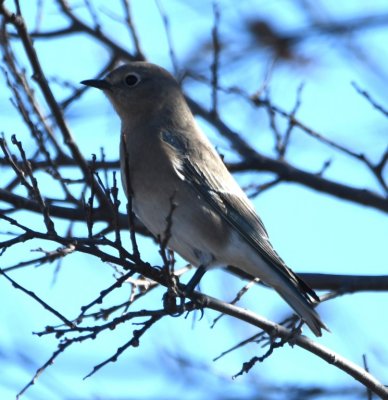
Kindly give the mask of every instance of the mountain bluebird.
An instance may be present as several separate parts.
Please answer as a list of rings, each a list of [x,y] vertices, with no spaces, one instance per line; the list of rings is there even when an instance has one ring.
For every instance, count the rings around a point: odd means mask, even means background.
[[[121,137],[120,154],[122,178],[127,195],[132,197],[133,211],[155,237],[163,238],[169,228],[168,247],[178,253],[189,262],[203,271],[212,266],[232,265],[272,286],[306,323],[315,335],[321,336],[321,328],[327,329],[314,309],[314,304],[320,300],[313,290],[291,271],[273,248],[263,224],[246,195],[236,182],[207,138],[198,126],[177,82],[168,72],[159,66],[144,62],[132,62],[116,69],[103,79],[94,79],[81,82],[86,85],[102,89],[109,99],[121,120]]]

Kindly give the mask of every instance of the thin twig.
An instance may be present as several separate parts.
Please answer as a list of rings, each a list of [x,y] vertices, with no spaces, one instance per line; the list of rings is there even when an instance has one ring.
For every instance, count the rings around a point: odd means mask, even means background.
[[[173,41],[171,33],[170,24],[168,16],[165,11],[160,1],[159,0],[155,0],[155,2],[159,11],[160,16],[161,16],[164,27],[168,45],[170,58],[175,76],[177,76],[179,72],[179,67],[177,59],[174,48]]]
[[[145,57],[141,48],[139,37],[137,32],[132,18],[130,5],[129,0],[121,0],[122,7],[124,11],[125,15],[125,20],[127,25],[133,42],[135,47],[136,53],[136,57],[140,60],[145,60]]]
[[[25,288],[14,280],[7,274],[1,269],[0,270],[0,275],[4,276],[15,288],[20,290],[36,301],[46,309],[58,318],[65,324],[71,328],[75,326],[73,322],[72,322],[66,318],[55,309],[48,304],[37,296],[35,293]]]
[[[217,3],[213,3],[214,25],[213,23],[212,33],[213,55],[213,61],[211,65],[211,77],[212,99],[212,111],[216,116],[218,113],[218,95],[217,91],[219,78],[219,65],[221,45],[220,43],[219,36],[220,12]]]
[[[115,354],[103,362],[95,366],[91,372],[84,377],[85,380],[94,374],[108,363],[117,361],[118,357],[129,347],[139,347],[139,341],[142,335],[163,316],[161,315],[156,315],[151,317],[148,321],[144,323],[142,328],[133,332],[133,337],[124,345],[118,348]]]
[[[10,23],[14,26],[18,33],[31,66],[33,70],[33,78],[38,84],[53,115],[59,129],[63,136],[64,141],[69,148],[73,156],[77,161],[87,181],[91,183],[93,182],[93,176],[90,175],[90,171],[84,158],[75,142],[73,137],[66,123],[62,112],[50,88],[42,68],[37,54],[34,47],[23,18],[19,15],[15,15],[6,8],[3,0],[0,4],[0,12],[4,17],[6,22]],[[98,198],[103,205],[107,206],[105,197],[101,191],[97,189]]]
[[[385,116],[388,117],[388,110],[374,100],[370,94],[365,90],[361,88],[360,87],[357,83],[353,81],[351,84],[355,90],[365,98],[373,107],[374,108],[380,112]]]

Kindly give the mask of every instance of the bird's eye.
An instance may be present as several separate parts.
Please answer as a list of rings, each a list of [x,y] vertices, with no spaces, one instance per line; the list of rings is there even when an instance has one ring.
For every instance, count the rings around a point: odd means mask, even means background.
[[[125,82],[127,86],[132,87],[136,86],[140,81],[140,77],[136,74],[134,73],[129,73],[125,78]]]

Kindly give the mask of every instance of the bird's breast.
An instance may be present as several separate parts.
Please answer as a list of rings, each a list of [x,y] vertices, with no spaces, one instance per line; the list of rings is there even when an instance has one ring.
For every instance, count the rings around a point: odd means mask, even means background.
[[[167,235],[169,238],[168,247],[175,251],[192,264],[197,266],[205,263],[210,264],[217,264],[217,256],[229,242],[230,229],[220,215],[213,210],[209,205],[190,185],[178,171],[179,158],[164,144],[154,140],[140,148],[127,142],[127,160],[129,175],[128,180],[132,190],[132,203],[135,214],[155,237],[163,240]],[[124,148],[122,147],[121,165],[123,182],[125,187],[125,177]]]

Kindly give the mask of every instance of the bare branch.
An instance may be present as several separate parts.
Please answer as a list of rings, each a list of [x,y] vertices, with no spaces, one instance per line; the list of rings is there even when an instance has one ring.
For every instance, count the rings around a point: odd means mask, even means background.
[[[142,328],[133,332],[133,337],[124,345],[118,348],[114,355],[103,362],[94,367],[92,371],[83,378],[85,379],[91,376],[108,363],[117,361],[118,357],[126,350],[130,347],[139,347],[139,341],[142,335],[155,323],[163,316],[159,313],[151,317],[148,321],[144,323]]]
[[[292,342],[296,345],[314,354],[330,364],[335,366],[351,376],[373,392],[383,398],[388,398],[388,389],[375,378],[362,368],[338,354],[302,335],[293,338]],[[224,303],[207,295],[205,300],[202,296],[201,300],[205,302],[206,306],[214,310],[219,311],[249,323],[264,330],[272,337],[290,338],[291,332],[285,328],[262,318],[247,310],[242,309],[233,305]]]
[[[169,53],[172,65],[175,75],[177,75],[179,71],[179,68],[178,63],[173,44],[172,34],[171,33],[169,19],[160,1],[156,0],[155,2],[158,8],[160,15],[162,19],[168,44],[169,49]]]
[[[373,107],[374,108],[380,112],[385,116],[388,117],[388,110],[387,110],[382,106],[375,101],[367,91],[360,88],[356,82],[351,82],[351,83],[355,90],[367,100]]]
[[[62,315],[56,310],[37,296],[34,292],[31,291],[26,289],[10,277],[1,269],[0,270],[0,275],[4,276],[15,288],[20,290],[36,301],[41,305],[47,310],[53,314],[69,327],[74,329],[74,324],[69,320]]]
[[[220,12],[216,3],[213,4],[214,24],[212,30],[213,55],[213,61],[211,67],[211,72],[212,102],[212,108],[211,112],[216,115],[218,114],[218,97],[217,90],[218,86],[219,64],[220,55],[221,47],[219,37]]]
[[[77,160],[82,171],[87,181],[93,184],[93,178],[90,174],[89,169],[85,160],[74,140],[74,139],[64,119],[63,114],[49,86],[38,57],[29,34],[23,18],[19,15],[12,14],[5,6],[4,2],[0,2],[0,12],[4,17],[6,21],[14,26],[18,33],[22,42],[30,63],[33,70],[33,78],[38,84],[52,112],[56,122],[63,136],[64,141],[69,148],[73,157]],[[101,203],[105,206],[103,193],[98,190],[98,196]]]
[[[135,47],[136,53],[136,57],[140,60],[145,60],[145,57],[141,48],[140,41],[139,37],[134,24],[133,19],[132,21],[131,10],[129,0],[121,0],[122,5],[125,15],[125,19],[133,42]]]
[[[311,188],[320,192],[327,193],[339,198],[347,200],[356,203],[375,208],[388,213],[388,200],[381,196],[367,189],[360,189],[352,187],[324,178],[318,174],[313,174],[295,167],[283,161],[273,159],[257,152],[254,156],[238,163],[230,164],[230,170],[235,172],[244,171],[268,171],[276,173],[283,182],[291,182],[298,183]]]

